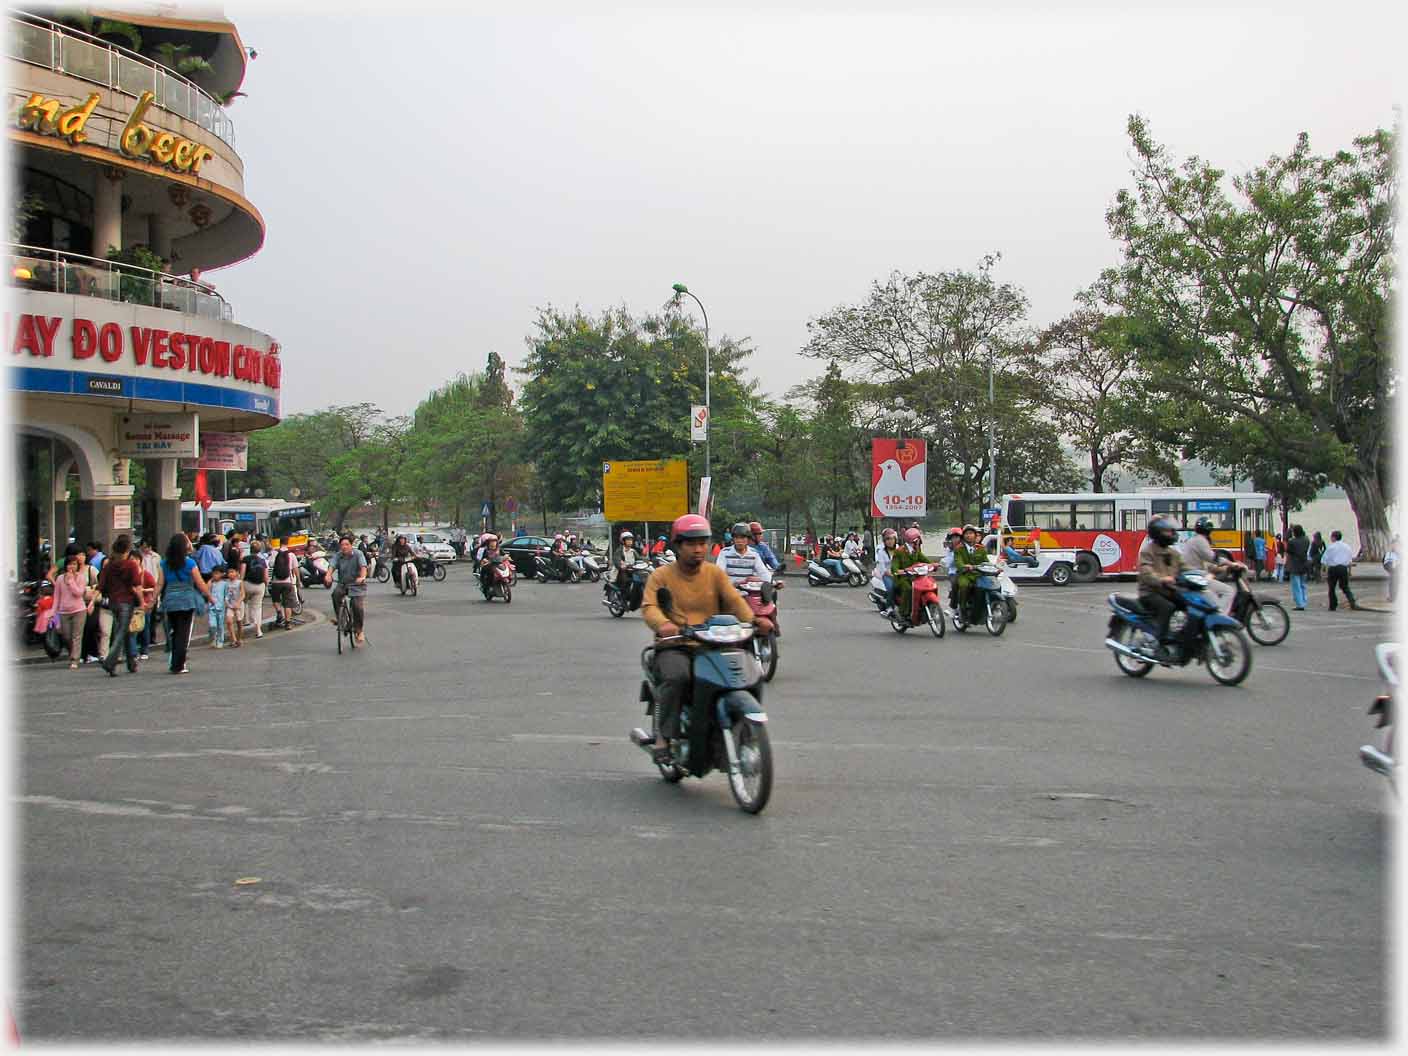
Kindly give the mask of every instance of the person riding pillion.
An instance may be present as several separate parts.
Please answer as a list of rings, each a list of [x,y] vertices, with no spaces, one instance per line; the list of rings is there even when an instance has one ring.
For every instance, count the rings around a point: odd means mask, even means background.
[[[696,514],[686,514],[673,521],[670,540],[677,560],[655,570],[647,581],[641,608],[643,618],[655,635],[654,672],[659,688],[660,723],[654,747],[656,760],[668,761],[668,740],[678,737],[680,708],[692,680],[691,641],[667,641],[678,634],[681,626],[699,625],[718,614],[734,615],[742,623],[755,624],[758,633],[770,633],[774,625],[764,617],[755,618],[750,607],[721,567],[706,560],[711,534],[708,519]],[[660,604],[659,590],[668,589],[668,610]]]
[[[1208,589],[1217,599],[1219,608],[1224,614],[1228,613],[1237,593],[1235,587],[1224,581],[1236,569],[1245,569],[1246,565],[1219,557],[1209,541],[1214,526],[1209,518],[1201,518],[1195,523],[1194,530],[1195,534],[1182,544],[1181,554],[1185,567],[1208,572],[1210,577]]]
[[[480,550],[478,571],[483,591],[487,593],[492,586],[494,571],[494,558],[502,558],[499,549],[499,542],[496,536],[485,532]]]
[[[957,610],[961,613],[966,613],[966,602],[979,576],[977,567],[987,562],[990,558],[986,551],[978,542],[978,529],[972,525],[966,525],[963,530],[961,544],[954,549],[954,564],[956,575]]]
[[[1137,566],[1138,596],[1142,603],[1155,613],[1159,637],[1159,658],[1167,658],[1166,640],[1171,615],[1182,607],[1176,587],[1176,578],[1185,566],[1181,555],[1175,544],[1177,540],[1177,529],[1169,518],[1160,516],[1150,520],[1146,530],[1148,537],[1140,547]]]
[[[881,534],[881,544],[876,551],[873,576],[881,580],[884,585],[887,605],[885,615],[890,615],[894,612],[895,602],[895,579],[891,572],[891,565],[898,546],[898,533],[894,528],[886,527]]]
[[[903,543],[894,553],[890,566],[894,584],[894,605],[902,615],[908,618],[911,611],[911,601],[912,585],[909,577],[896,574],[916,564],[932,563],[922,550],[922,533],[917,527],[906,528],[903,534]]]
[[[769,545],[764,540],[764,527],[759,521],[753,521],[748,524],[752,539],[752,547],[759,555],[770,570],[775,571],[781,568],[781,562]]]

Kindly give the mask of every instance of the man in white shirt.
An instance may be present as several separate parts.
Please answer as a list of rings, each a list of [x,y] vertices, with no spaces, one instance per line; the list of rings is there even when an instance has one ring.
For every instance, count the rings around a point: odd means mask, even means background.
[[[1322,558],[1322,563],[1326,570],[1326,578],[1328,586],[1328,607],[1330,611],[1337,611],[1337,586],[1342,589],[1352,611],[1360,609],[1349,585],[1350,567],[1353,561],[1353,554],[1348,545],[1342,541],[1342,534],[1338,529],[1331,532],[1331,543],[1326,549]]]
[[[716,563],[729,577],[736,586],[748,578],[758,578],[766,584],[771,584],[772,575],[762,557],[750,547],[751,533],[748,523],[738,522],[731,529],[733,546],[721,550]],[[765,587],[764,600],[770,602],[771,589]]]

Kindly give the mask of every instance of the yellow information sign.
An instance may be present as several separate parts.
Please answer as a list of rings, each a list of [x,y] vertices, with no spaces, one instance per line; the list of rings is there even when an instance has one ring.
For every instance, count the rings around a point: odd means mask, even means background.
[[[610,522],[629,521],[669,521],[688,512],[688,485],[687,462],[683,459],[609,461],[603,464],[603,502],[605,518]]]

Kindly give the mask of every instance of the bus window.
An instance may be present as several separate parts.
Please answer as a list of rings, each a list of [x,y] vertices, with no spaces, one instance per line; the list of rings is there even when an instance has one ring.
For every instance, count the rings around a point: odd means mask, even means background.
[[[1026,503],[1029,526],[1052,530],[1068,530],[1075,528],[1075,519],[1072,512],[1073,504],[1067,501],[1043,502],[1030,501]]]
[[[1241,531],[1262,534],[1265,529],[1265,510],[1260,508],[1248,508],[1244,507],[1241,511]]]
[[[1101,502],[1077,502],[1074,506],[1075,523],[1078,528],[1088,530],[1111,530],[1115,527],[1114,512],[1114,502],[1112,500]]]
[[[285,539],[291,536],[307,534],[310,528],[311,514],[306,507],[300,510],[281,511],[272,515],[270,535],[275,538]]]
[[[1121,513],[1121,531],[1143,531],[1147,530],[1148,511],[1141,509],[1124,509]]]

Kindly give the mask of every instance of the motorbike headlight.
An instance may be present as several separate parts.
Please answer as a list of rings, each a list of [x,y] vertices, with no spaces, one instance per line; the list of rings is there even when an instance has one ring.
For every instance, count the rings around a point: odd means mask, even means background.
[[[710,644],[722,645],[735,644],[749,640],[753,636],[754,630],[751,624],[734,624],[718,626],[708,626],[701,628],[695,632],[695,637]]]

